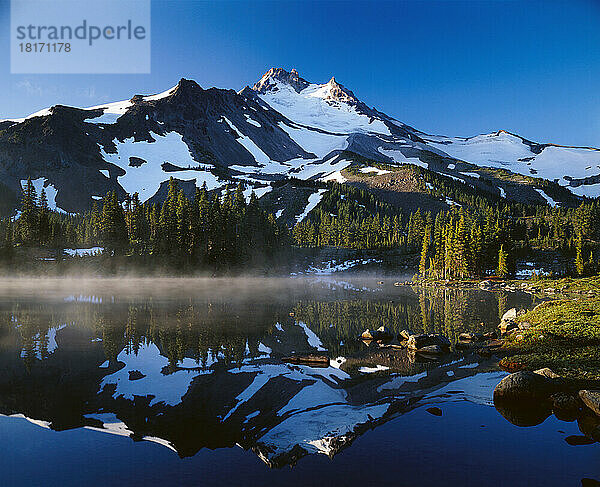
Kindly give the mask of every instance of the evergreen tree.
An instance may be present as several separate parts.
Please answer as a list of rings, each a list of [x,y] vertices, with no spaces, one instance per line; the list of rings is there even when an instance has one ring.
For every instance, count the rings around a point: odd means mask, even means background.
[[[38,208],[38,236],[37,240],[40,245],[44,245],[48,243],[50,236],[51,229],[50,231],[49,209],[45,189],[42,188],[39,199]]]
[[[498,264],[496,273],[498,277],[505,278],[508,274],[507,258],[507,254],[504,250],[503,244],[501,245],[499,250],[498,257]]]
[[[575,267],[577,275],[583,276],[585,270],[585,266],[583,254],[583,235],[581,231],[577,236],[576,241],[576,248]]]
[[[425,230],[422,245],[421,255],[419,267],[419,273],[421,277],[425,277],[427,266],[428,255],[429,249],[429,245],[431,230],[429,226]]]
[[[38,224],[39,220],[38,218],[37,197],[35,188],[30,178],[28,178],[27,182],[22,192],[21,209],[21,214],[18,220],[18,234],[21,242],[29,245],[37,242]]]
[[[100,226],[101,241],[107,251],[117,254],[122,253],[126,248],[128,242],[127,229],[123,210],[119,203],[115,191],[107,194],[103,201],[103,207]]]

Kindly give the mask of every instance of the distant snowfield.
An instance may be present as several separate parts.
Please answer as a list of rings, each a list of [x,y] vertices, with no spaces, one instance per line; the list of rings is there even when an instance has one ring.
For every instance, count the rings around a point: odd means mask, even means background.
[[[570,147],[548,146],[543,149],[540,154],[534,153],[531,149],[520,137],[504,132],[500,132],[467,138],[454,138],[438,136],[426,136],[430,144],[436,148],[455,158],[480,166],[505,169],[523,175],[542,178],[555,182],[570,189],[574,194],[595,197],[600,196],[600,184],[571,187],[565,176],[577,179],[581,179],[600,174],[600,151],[592,149]]]
[[[423,162],[417,157],[405,157],[401,150],[397,149],[385,149],[381,147],[377,149],[380,153],[391,158],[395,163],[400,164],[411,164],[415,165],[428,169],[428,164]]]
[[[298,94],[291,86],[276,80],[277,91],[270,91],[265,94],[259,95],[262,100],[291,120],[303,124],[329,131],[342,133],[363,132],[372,132],[391,135],[387,126],[380,120],[371,120],[368,116],[360,114],[352,107],[344,103],[338,103],[332,104],[325,100],[331,88],[330,84],[311,84]]]
[[[324,189],[319,189],[314,193],[309,196],[307,205],[302,213],[296,219],[297,223],[303,221],[308,215],[320,202],[324,194],[328,190]]]
[[[223,116],[222,118],[236,133],[240,135],[240,138],[236,139],[247,151],[251,153],[257,163],[261,163],[265,164],[271,161],[270,157],[265,153],[257,146],[251,138],[243,134],[243,132],[236,127],[230,120]]]
[[[103,123],[106,124],[111,124],[116,122],[118,118],[126,112],[134,104],[129,100],[122,100],[124,101],[115,102],[87,108],[86,110],[93,110],[104,109],[103,114],[98,117],[88,119],[85,121],[97,124]],[[167,97],[173,92],[176,87],[173,87],[159,94],[142,97],[144,100],[149,101],[158,100]]]
[[[365,173],[376,173],[377,175],[381,175],[391,173],[392,171],[380,169],[375,167],[365,167],[360,169],[360,172]]]
[[[287,133],[291,139],[306,151],[314,153],[318,158],[322,158],[326,156],[331,152],[335,150],[342,150],[348,147],[347,135],[340,135],[328,134],[302,127],[292,127],[282,122],[278,122],[279,127]]]
[[[138,192],[141,202],[145,202],[157,192],[161,183],[172,176],[181,180],[194,180],[197,187],[201,187],[205,181],[209,190],[222,186],[225,182],[221,182],[211,172],[204,170],[188,170],[172,172],[164,172],[161,166],[165,161],[181,167],[200,167],[198,163],[193,159],[188,147],[181,135],[175,132],[170,132],[163,136],[150,132],[155,141],[151,143],[146,141],[135,142],[133,137],[121,142],[115,138],[114,142],[117,148],[117,154],[108,154],[101,147],[101,154],[105,161],[116,165],[126,171],[126,175],[118,177],[118,181],[127,193],[132,194]],[[129,166],[129,157],[137,157],[148,161],[137,168]]]
[[[381,263],[381,259],[370,258],[368,259],[357,259],[338,262],[337,260],[333,260],[323,263],[320,267],[311,266],[306,270],[305,274],[326,275],[335,274],[333,273],[342,272],[363,265]]]

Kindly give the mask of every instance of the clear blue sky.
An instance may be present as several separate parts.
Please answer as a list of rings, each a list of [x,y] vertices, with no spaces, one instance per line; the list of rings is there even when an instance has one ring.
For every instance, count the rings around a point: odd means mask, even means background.
[[[269,66],[294,67],[309,81],[325,82],[333,75],[366,103],[424,131],[437,134],[469,136],[505,128],[536,141],[600,147],[600,0],[540,1],[390,1],[386,2],[234,1],[153,0],[152,7],[152,73],[148,75],[10,75],[8,49],[9,1],[0,0],[0,45],[4,73],[0,77],[0,119],[25,115],[55,103],[83,106],[130,98],[133,94],[162,92],[183,77],[193,78],[206,88],[213,86],[237,89],[255,82]]]

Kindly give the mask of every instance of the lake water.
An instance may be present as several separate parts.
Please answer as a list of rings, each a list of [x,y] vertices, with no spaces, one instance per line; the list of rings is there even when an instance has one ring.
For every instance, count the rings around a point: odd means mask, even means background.
[[[541,417],[530,427],[515,426],[493,407],[492,390],[505,374],[496,368],[494,358],[456,352],[435,361],[357,339],[363,329],[385,325],[396,334],[403,329],[445,334],[454,343],[462,331],[493,331],[506,309],[536,304],[528,294],[467,290],[394,287],[394,280],[339,276],[289,279],[8,280],[0,281],[0,474],[2,485],[13,486],[202,485],[282,485],[533,486],[578,486],[583,478],[600,478],[600,449],[597,443],[571,447],[564,439],[582,434],[577,423]],[[282,358],[309,352],[329,355],[328,367],[287,364]],[[442,411],[441,417],[426,411],[434,406]]]

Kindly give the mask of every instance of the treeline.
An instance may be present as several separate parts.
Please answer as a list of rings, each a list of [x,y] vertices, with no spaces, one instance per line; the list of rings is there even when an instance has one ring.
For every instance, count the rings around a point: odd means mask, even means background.
[[[297,245],[305,247],[335,246],[356,249],[384,249],[405,247],[406,243],[405,223],[403,219],[403,214],[395,208],[377,199],[371,192],[336,183],[329,186],[321,201],[308,217],[294,226],[293,231],[293,236]]]
[[[274,218],[261,209],[254,193],[246,203],[241,184],[233,191],[228,188],[223,195],[211,194],[205,186],[195,192],[194,198],[190,200],[171,177],[167,197],[162,204],[141,204],[137,193],[119,202],[115,192],[108,193],[102,200],[95,202],[91,211],[78,216],[64,215],[49,210],[44,189],[38,197],[30,180],[24,187],[20,215],[16,220],[4,219],[0,227],[4,237],[4,247],[31,246],[55,248],[102,246],[107,255],[157,256],[162,265],[185,266],[218,269],[264,263],[289,246],[290,240],[286,229],[278,226]]]
[[[596,256],[600,233],[600,203],[587,200],[576,208],[567,208],[517,203],[488,194],[478,194],[469,186],[427,172],[426,176],[452,194],[453,200],[460,203],[447,211],[431,212],[416,211],[409,214],[378,200],[369,192],[345,185],[333,184],[310,215],[292,228],[296,245],[308,247],[335,246],[356,249],[396,249],[405,253],[421,253],[420,275],[436,279],[479,277],[493,273],[500,276],[514,275],[517,260],[538,251],[559,253],[573,263],[563,272],[584,275],[599,272]]]

